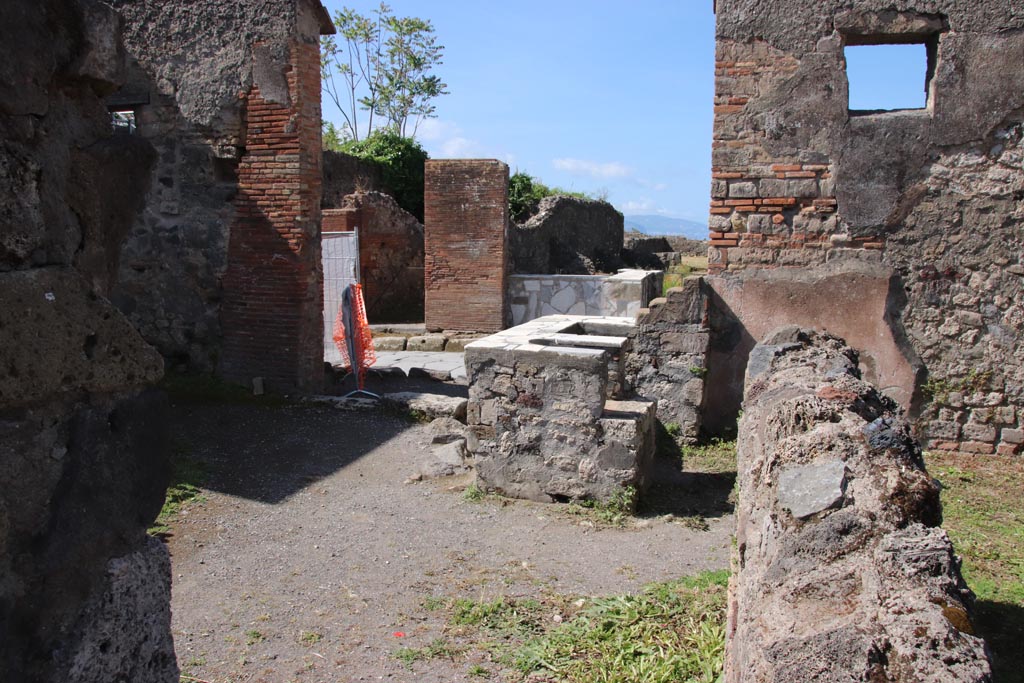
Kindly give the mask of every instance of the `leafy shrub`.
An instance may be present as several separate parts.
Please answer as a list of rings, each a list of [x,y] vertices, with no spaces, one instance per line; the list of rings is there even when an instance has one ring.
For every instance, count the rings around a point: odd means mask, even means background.
[[[398,204],[422,222],[424,217],[424,166],[429,154],[412,138],[403,137],[388,129],[378,129],[362,140],[349,140],[341,144],[339,151],[378,163],[382,169],[382,180],[391,190]]]
[[[550,187],[544,184],[538,179],[525,172],[518,171],[509,178],[509,195],[510,217],[514,222],[521,223],[528,219],[535,210],[539,201],[545,197],[557,195],[573,197],[583,199],[591,199],[596,198],[584,192],[571,191],[556,187]]]

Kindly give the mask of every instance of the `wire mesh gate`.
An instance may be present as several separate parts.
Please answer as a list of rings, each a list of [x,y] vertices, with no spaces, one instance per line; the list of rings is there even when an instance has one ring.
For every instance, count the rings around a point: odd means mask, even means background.
[[[333,339],[334,327],[346,287],[359,282],[359,243],[358,230],[340,232],[322,232],[322,258],[324,290],[324,361],[334,364],[340,364],[343,358]]]

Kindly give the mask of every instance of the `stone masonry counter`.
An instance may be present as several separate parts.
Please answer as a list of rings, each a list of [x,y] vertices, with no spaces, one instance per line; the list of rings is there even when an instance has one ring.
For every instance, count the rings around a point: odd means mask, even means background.
[[[938,486],[925,470],[921,450],[893,402],[859,377],[856,353],[837,338],[790,327],[774,332],[751,352],[738,445],[738,492],[736,546],[728,612],[725,682],[811,681],[976,682],[992,680],[984,641],[974,635],[969,614],[972,596],[961,576],[951,543],[942,528]]]
[[[644,399],[621,400],[622,362],[633,322],[630,318],[572,316],[548,316],[468,344],[465,353],[470,388],[467,421],[478,442],[473,447],[480,484],[511,496],[547,502],[583,499],[610,501],[629,487],[643,489],[653,454],[655,403]]]

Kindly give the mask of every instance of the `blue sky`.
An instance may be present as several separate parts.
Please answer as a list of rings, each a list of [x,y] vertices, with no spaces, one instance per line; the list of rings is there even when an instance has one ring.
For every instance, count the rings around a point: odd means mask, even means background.
[[[391,0],[395,15],[429,18],[446,53],[438,71],[451,93],[436,100],[437,118],[421,123],[417,136],[432,158],[497,158],[552,185],[593,193],[606,191],[608,200],[625,214],[661,214],[705,223],[708,211],[714,84],[714,17],[711,0],[638,0],[628,6],[620,0],[516,0]],[[923,45],[847,48],[852,106],[856,109],[923,107],[925,53]],[[331,14],[345,5],[369,16],[380,3],[366,0],[324,0]],[[324,117],[340,124],[342,117],[325,97]]]
[[[520,0],[510,3],[491,0],[393,0],[389,3],[397,16],[415,16],[430,20],[445,51],[444,64],[437,70],[451,93],[436,100],[437,118],[421,124],[417,136],[432,158],[497,158],[552,185],[588,192],[607,190],[608,198],[624,214],[660,214],[706,222],[710,182],[710,150],[713,98],[714,20],[711,0],[662,1],[640,0],[630,5],[610,0]],[[331,13],[345,5],[368,16],[379,2],[325,0]],[[325,97],[324,117],[339,124],[341,117]]]

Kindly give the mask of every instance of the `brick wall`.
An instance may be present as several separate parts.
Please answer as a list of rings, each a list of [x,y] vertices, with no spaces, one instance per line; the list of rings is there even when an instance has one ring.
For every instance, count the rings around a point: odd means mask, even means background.
[[[730,0],[716,3],[716,79],[710,220],[713,322],[718,324],[709,357],[708,387],[731,392],[731,411],[712,403],[707,415],[736,414],[746,353],[766,327],[790,323],[824,330],[844,338],[859,351],[866,378],[905,407],[929,447],[1015,455],[1024,451],[1024,363],[1019,352],[1024,321],[1024,259],[1020,248],[1024,137],[1024,15],[1003,0],[979,0],[969,6],[950,0],[920,3],[772,0]],[[926,105],[919,109],[885,112],[850,111],[845,48],[880,43],[918,43],[928,55]]]
[[[254,377],[263,377],[271,389],[315,391],[322,381],[322,281],[319,233],[321,184],[319,47],[311,42],[292,43],[287,71],[288,102],[280,103],[265,99],[255,84],[247,95],[245,150],[239,165],[235,216],[230,235],[222,317],[224,344],[220,367],[223,377],[246,384]]]
[[[506,318],[506,280],[508,269],[507,243],[508,235],[508,165],[495,160],[428,160],[426,164],[425,193],[425,320],[428,330],[453,330],[493,332],[503,329]]]
[[[716,81],[714,117],[712,187],[709,225],[711,242],[709,270],[713,273],[755,267],[807,265],[826,262],[830,249],[883,249],[884,238],[873,234],[849,235],[835,215],[837,210],[833,162],[828,153],[794,147],[780,149],[769,142],[767,126],[750,124],[765,105],[764,97],[796,75],[800,61],[760,40],[747,42],[719,41],[716,51]]]

